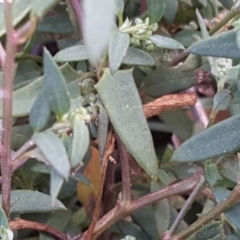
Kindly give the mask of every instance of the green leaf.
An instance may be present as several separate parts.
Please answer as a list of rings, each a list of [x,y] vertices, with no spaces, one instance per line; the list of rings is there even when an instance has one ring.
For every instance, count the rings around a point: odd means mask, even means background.
[[[129,235],[134,236],[134,239],[141,240],[149,240],[150,237],[138,226],[128,221],[124,220],[121,220],[116,223],[116,227],[125,235]]]
[[[195,237],[196,240],[204,240],[213,238],[213,237],[218,235],[220,233],[223,226],[223,223],[220,221],[216,222],[213,222],[205,226],[203,226],[200,230],[196,232]]]
[[[159,22],[163,16],[166,8],[166,0],[148,0],[148,13],[150,26],[151,24]]]
[[[13,2],[12,17],[13,21],[13,25],[15,26],[23,20],[27,15],[31,9],[31,0],[14,0]],[[0,37],[1,37],[5,34],[6,30],[5,30],[4,11],[4,3],[2,0],[0,3]]]
[[[58,136],[53,133],[49,131],[44,131],[46,132],[37,133],[33,135],[33,139],[36,144],[40,150],[41,152],[49,163],[64,179],[67,179],[69,175],[70,171],[70,165],[65,147],[61,141],[58,137]]]
[[[225,178],[235,183],[237,183],[240,177],[240,168],[238,158],[238,156],[234,155],[228,155],[230,156],[225,156],[219,164],[220,165],[219,170],[221,175]]]
[[[219,1],[226,9],[231,10],[231,8],[232,8],[234,4],[234,0],[219,0]]]
[[[143,85],[141,88],[145,93],[151,97],[156,98],[160,97],[164,95],[182,91],[187,89],[197,84],[197,79],[196,79],[194,71],[185,72],[181,72],[181,68],[162,68],[153,71],[143,79]]]
[[[85,45],[76,45],[64,49],[60,51],[54,56],[54,60],[57,62],[76,62],[89,59],[89,56],[86,49]]]
[[[51,173],[51,166],[38,162],[38,163],[31,167],[31,171],[42,173],[49,174]],[[68,181],[72,180],[76,181],[80,181],[86,184],[91,187],[92,187],[92,184],[91,183],[86,176],[82,174],[81,171],[79,171],[74,175],[69,176],[70,180]]]
[[[239,232],[240,228],[240,224],[239,220],[240,210],[240,203],[238,203],[225,212],[223,213],[225,214],[227,218],[230,222],[233,227],[238,229]],[[217,203],[219,203],[227,199],[229,196],[231,192],[230,190],[222,188],[223,187],[215,187],[211,189],[213,190],[212,191]]]
[[[37,98],[30,112],[29,118],[29,122],[35,131],[39,131],[43,130],[46,126],[50,117],[51,113],[48,102],[43,92],[41,92]]]
[[[20,214],[27,213],[35,213],[39,212],[41,213],[55,211],[62,210],[66,210],[65,206],[60,202],[61,201],[56,200],[53,202],[51,202],[51,197],[48,195],[37,191],[29,190],[15,190],[11,191],[11,213],[22,213]],[[2,195],[0,195],[0,204],[2,204]]]
[[[182,30],[176,33],[173,37],[173,39],[180,43],[185,47],[189,47],[191,45],[196,42],[196,38],[192,36],[196,35],[200,37],[200,32],[195,30],[191,30],[185,29],[183,30]]]
[[[156,224],[154,215],[154,211],[152,207],[153,206],[147,206],[132,213],[131,216],[136,223],[151,237],[148,239],[158,239],[156,229]],[[147,218],[147,222],[146,220]]]
[[[163,200],[158,201],[153,204],[153,209],[156,225],[156,229],[158,237],[158,239],[162,237],[167,230],[168,230],[170,221],[170,207],[169,203],[167,199],[163,199]],[[163,185],[157,182],[153,182],[152,180],[151,185],[151,192],[154,192],[163,188]]]
[[[182,144],[174,153],[172,157],[172,161],[187,162],[191,162],[200,161],[216,157],[237,151],[240,149],[240,115],[236,115],[216,124],[215,125],[192,137]]]
[[[64,180],[62,176],[57,173],[53,167],[51,168],[51,172],[50,177],[51,175],[50,184],[50,190],[51,200],[54,201],[57,197],[61,189],[64,182]]]
[[[150,39],[156,46],[160,48],[175,49],[184,49],[184,46],[175,40],[171,38],[158,35],[152,35],[150,38]]]
[[[90,141],[89,135],[89,131],[86,125],[86,124],[76,117],[75,116],[73,123],[73,135],[72,148],[71,152],[70,163],[72,168],[83,165],[83,163],[82,161],[88,149]]]
[[[102,55],[106,49],[109,42],[110,35],[115,26],[116,3],[112,0],[103,0],[101,1],[90,0],[82,2],[84,14],[83,31],[84,40],[89,54],[90,60],[95,66],[100,59]]]
[[[240,53],[237,42],[237,30],[231,30],[226,32],[225,32],[201,41],[195,43],[187,49],[187,51],[193,54],[204,56],[210,56],[224,58],[239,59],[240,57]]]
[[[48,51],[44,48],[44,92],[49,104],[50,110],[55,113],[58,117],[61,117],[70,110],[70,101],[69,94],[67,90],[66,83],[63,76],[61,72]]]
[[[208,164],[206,165],[205,166],[205,172],[207,179],[208,182],[211,187],[217,186],[220,180],[221,181],[223,178],[219,175],[218,170],[216,164]]]
[[[70,220],[71,216],[71,211],[69,210],[65,210],[63,211],[59,211],[52,214],[50,216],[47,222],[46,223],[47,226],[50,226],[62,232],[64,231],[66,227]],[[39,236],[39,240],[54,240],[55,238],[45,233],[41,232]]]
[[[154,148],[150,131],[147,125],[146,119],[142,108],[142,104],[132,75],[132,70],[117,71],[113,76],[107,68],[96,87],[96,88],[105,107],[108,113],[110,120],[119,136],[125,145],[130,154],[134,157],[140,166],[151,176],[156,177],[157,175],[158,162]]]
[[[9,228],[8,220],[4,211],[0,206],[0,226],[4,226],[5,228]]]
[[[125,56],[130,43],[130,38],[128,34],[127,33],[123,33],[117,30],[115,32],[114,30],[111,34],[109,45],[109,52],[108,50],[109,58],[109,63],[110,69],[114,72],[119,69],[120,66],[124,57]]]
[[[46,13],[56,5],[59,0],[43,0],[45,1],[39,0],[35,0],[30,2],[32,3],[28,5],[32,5],[32,12],[33,14],[38,16],[39,18],[43,17]]]
[[[22,87],[23,87],[34,80],[35,79],[41,76],[41,69],[38,64],[33,61],[29,60],[25,60],[27,61],[20,61],[18,64],[18,65],[14,81],[14,90],[16,90]]]
[[[152,57],[152,56],[142,50],[135,48],[129,47],[131,48],[128,48],[127,52],[124,58],[123,57],[122,63],[127,64],[125,65],[136,66],[153,66],[155,65],[155,61]]]
[[[183,140],[187,140],[192,134],[193,130],[193,125],[194,123],[189,117],[186,113],[187,112],[178,109],[174,110],[166,111],[160,114],[159,117],[167,126],[169,126],[172,131],[173,132],[179,137]]]
[[[218,111],[224,110],[227,109],[233,97],[230,91],[229,91],[225,89],[218,91],[216,95],[214,96],[213,101],[213,110]]]
[[[167,24],[170,24],[174,22],[177,12],[178,8],[179,2],[175,0],[168,0],[166,4],[166,10],[165,8],[164,18]]]
[[[38,25],[37,30],[39,32],[43,32],[60,34],[64,34],[73,33],[74,31],[74,29],[72,25],[68,15],[64,14],[60,14],[62,15],[58,15],[48,16],[44,17]]]

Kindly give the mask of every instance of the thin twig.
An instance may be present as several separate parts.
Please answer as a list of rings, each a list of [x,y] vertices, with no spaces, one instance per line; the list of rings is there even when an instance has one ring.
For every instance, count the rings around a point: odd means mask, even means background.
[[[131,188],[130,173],[130,169],[128,155],[126,148],[117,134],[118,133],[115,133],[115,137],[117,142],[121,164],[122,185],[121,200],[121,204],[125,205],[127,208],[127,205],[129,205],[131,201]]]
[[[202,187],[205,181],[205,180],[204,176],[200,176],[200,178],[198,184],[197,184],[192,192],[188,198],[186,202],[179,212],[177,217],[169,230],[164,235],[163,240],[171,240],[173,235],[177,229],[179,225],[183,219],[187,212],[190,208],[195,200],[197,195]]]
[[[4,13],[7,37],[6,50],[5,60],[3,66],[3,114],[2,137],[2,144],[3,150],[1,162],[2,180],[2,206],[8,218],[10,215],[10,202],[11,180],[11,143],[12,121],[11,119],[12,115],[12,103],[13,85],[15,73],[15,60],[16,44],[16,40],[14,36],[14,29],[12,23],[12,1],[5,0]]]
[[[187,179],[171,185],[158,191],[152,193],[131,202],[127,208],[124,206],[118,203],[117,204],[112,210],[101,218],[97,223],[95,227],[94,232],[93,239],[97,237],[108,228],[114,224],[121,219],[122,219],[130,214],[135,211],[151,204],[154,202],[176,195],[187,192],[188,191],[194,188],[197,183],[198,183],[199,179],[202,174],[201,172],[200,172]],[[75,238],[83,240],[85,238],[81,237],[83,238]]]
[[[203,215],[195,222],[186,229],[181,232],[173,237],[172,240],[176,240],[185,239],[193,233],[209,222],[214,219],[222,213],[230,208],[235,204],[239,201],[238,200],[240,189],[240,184],[239,182],[235,188],[234,188],[229,197],[225,200],[221,202],[217,205],[211,210],[207,213]]]
[[[54,236],[61,240],[66,240],[70,239],[67,235],[52,227],[45,224],[36,222],[28,221],[22,219],[16,218],[15,220],[10,222],[9,225],[11,230],[28,229],[32,229],[45,232]]]

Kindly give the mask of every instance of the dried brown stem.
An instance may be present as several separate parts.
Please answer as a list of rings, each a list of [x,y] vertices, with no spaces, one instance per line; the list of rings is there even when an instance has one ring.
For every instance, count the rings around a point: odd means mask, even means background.
[[[96,199],[96,204],[94,212],[92,221],[88,230],[85,235],[85,238],[83,239],[90,240],[92,239],[92,235],[97,221],[99,217],[101,210],[101,203],[103,192],[104,183],[108,164],[108,158],[112,153],[114,149],[115,141],[113,134],[112,128],[110,128],[108,134],[106,150],[102,161],[101,178],[100,182],[100,186]]]
[[[130,169],[128,155],[126,148],[117,134],[115,132],[115,137],[118,145],[119,155],[121,163],[121,167],[122,183],[121,202],[121,204],[126,205],[127,205],[130,203],[131,199],[131,188],[130,173]]]
[[[69,239],[69,237],[56,229],[53,228],[45,224],[36,222],[28,221],[22,219],[16,218],[15,220],[10,222],[9,225],[11,230],[28,229],[32,229],[45,232],[54,236],[61,240],[65,240]]]
[[[195,104],[197,100],[197,97],[195,93],[185,93],[183,94],[173,94],[164,96],[157,99],[144,105],[143,106],[144,111],[146,118],[148,118],[152,116],[157,115],[167,110],[179,108],[185,106],[191,106]]]
[[[195,222],[186,229],[181,232],[172,238],[172,240],[178,240],[185,239],[193,233],[209,222],[214,219],[222,213],[230,208],[235,204],[238,202],[239,195],[240,189],[240,183],[237,184],[237,185],[231,193],[229,197],[225,200],[221,202],[217,205],[210,211],[207,213],[203,215]]]
[[[171,240],[173,235],[177,229],[177,228],[183,219],[187,212],[190,208],[195,200],[197,195],[202,187],[205,181],[205,180],[204,176],[201,176],[199,180],[198,185],[197,183],[194,189],[191,193],[189,197],[184,205],[179,212],[177,217],[169,230],[169,231],[166,232],[163,238],[163,240]]]
[[[167,198],[171,196],[180,194],[189,191],[194,188],[197,183],[198,183],[199,179],[202,174],[201,172],[200,172],[187,179],[171,185],[165,188],[135,200],[130,203],[127,207],[123,205],[118,203],[112,210],[101,218],[97,223],[95,227],[94,232],[93,238],[96,238],[98,236],[108,228],[112,225],[114,224],[121,219],[122,219],[130,214],[135,211],[153,203],[154,202]],[[73,238],[82,240],[85,238],[83,237],[79,238]]]

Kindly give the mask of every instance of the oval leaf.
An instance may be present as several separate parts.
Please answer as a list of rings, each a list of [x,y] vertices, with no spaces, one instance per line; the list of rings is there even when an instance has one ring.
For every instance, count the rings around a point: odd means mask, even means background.
[[[73,129],[73,137],[71,154],[70,161],[72,168],[74,168],[78,166],[79,165],[83,165],[83,163],[82,161],[88,149],[90,140],[89,135],[89,131],[85,123],[80,120],[76,117],[74,118]]]
[[[97,64],[108,44],[111,32],[114,28],[115,24],[114,20],[116,11],[116,2],[112,0],[106,0],[98,1],[92,0],[83,1],[84,18],[83,25],[83,33],[85,44],[87,48],[91,62],[95,65]]]
[[[32,7],[32,12],[33,14],[38,16],[40,18],[46,14],[44,13],[46,13],[52,8],[56,5],[59,0],[43,0],[45,1],[39,0],[33,0],[35,1],[31,1]],[[21,1],[23,0],[19,0]]]
[[[125,145],[130,154],[132,154],[140,166],[151,176],[156,177],[157,175],[157,168],[158,162],[153,145],[151,134],[146,121],[141,102],[132,74],[132,70],[118,71],[112,76],[108,68],[104,73],[100,81],[96,86],[96,88],[105,107],[108,113],[110,120],[119,136]]]
[[[173,39],[168,37],[164,37],[159,35],[154,35],[150,37],[150,39],[156,46],[160,48],[175,49],[184,49],[184,46],[180,43]]]
[[[124,58],[123,59],[122,63],[133,66],[135,65],[140,66],[154,66],[155,64],[155,60],[147,53],[142,50],[135,48],[130,48],[132,47],[128,48],[127,52]]]
[[[49,131],[44,131],[46,132],[37,133],[33,135],[33,139],[36,144],[40,150],[41,152],[49,163],[64,179],[67,179],[69,175],[70,171],[70,166],[66,150],[63,144],[59,138],[53,133]]]
[[[180,146],[174,153],[172,157],[172,161],[187,162],[191,162],[200,161],[230,153],[240,150],[240,116],[236,115],[213,126],[196,135],[189,139]]]
[[[115,31],[113,31],[110,38],[109,47],[109,63],[110,69],[114,72],[119,69],[120,66],[124,57],[125,56],[130,43],[130,38],[128,34],[127,33],[123,33],[117,30]]]
[[[224,58],[239,59],[240,57],[240,53],[237,42],[237,31],[235,30],[231,30],[226,32],[225,32],[201,41],[199,41],[195,43],[187,49],[187,51],[193,54],[204,56],[210,56]]]
[[[29,190],[15,190],[11,191],[11,213],[22,213],[20,214],[27,213],[41,213],[55,211],[62,210],[66,210],[65,206],[60,202],[61,201],[56,200],[53,202],[51,202],[51,197],[48,195],[37,191]],[[2,204],[2,195],[0,195],[0,204]]]
[[[69,94],[67,90],[66,83],[63,76],[61,72],[48,51],[44,48],[44,92],[49,104],[50,110],[60,117],[70,110],[70,101]]]
[[[29,122],[35,131],[40,131],[44,129],[48,122],[51,113],[48,102],[43,92],[41,92],[37,98],[30,112],[29,118]]]
[[[88,54],[85,46],[83,45],[76,45],[64,49],[60,51],[54,56],[54,60],[57,62],[76,62],[89,59],[89,55]]]
[[[57,197],[59,193],[64,182],[64,181],[63,177],[58,174],[52,166],[51,170],[51,174],[50,177],[51,175],[50,184],[50,189],[51,201],[53,202]]]
[[[148,0],[148,13],[150,24],[156,23],[160,21],[164,14],[166,8],[166,4],[167,0]]]
[[[187,89],[197,84],[197,79],[196,79],[194,71],[182,72],[181,73],[181,68],[162,68],[153,71],[143,79],[143,85],[141,88],[145,93],[151,97],[156,98],[168,94],[182,91]]]

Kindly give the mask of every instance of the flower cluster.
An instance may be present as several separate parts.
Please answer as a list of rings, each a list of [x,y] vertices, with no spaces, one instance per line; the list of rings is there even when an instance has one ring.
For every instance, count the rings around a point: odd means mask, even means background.
[[[124,23],[120,28],[119,30],[121,31],[129,34],[131,38],[131,42],[132,46],[137,47],[139,47],[147,50],[148,51],[153,51],[154,49],[154,45],[150,39],[148,38],[152,36],[152,33],[158,29],[158,24],[156,23],[150,25],[149,22],[149,18],[146,18],[144,22],[141,18],[136,18],[134,22],[135,24],[136,25],[132,25],[132,22],[127,18]]]
[[[215,69],[217,77],[221,78],[225,76],[228,69],[232,67],[232,59],[220,58],[216,58],[215,61]]]

